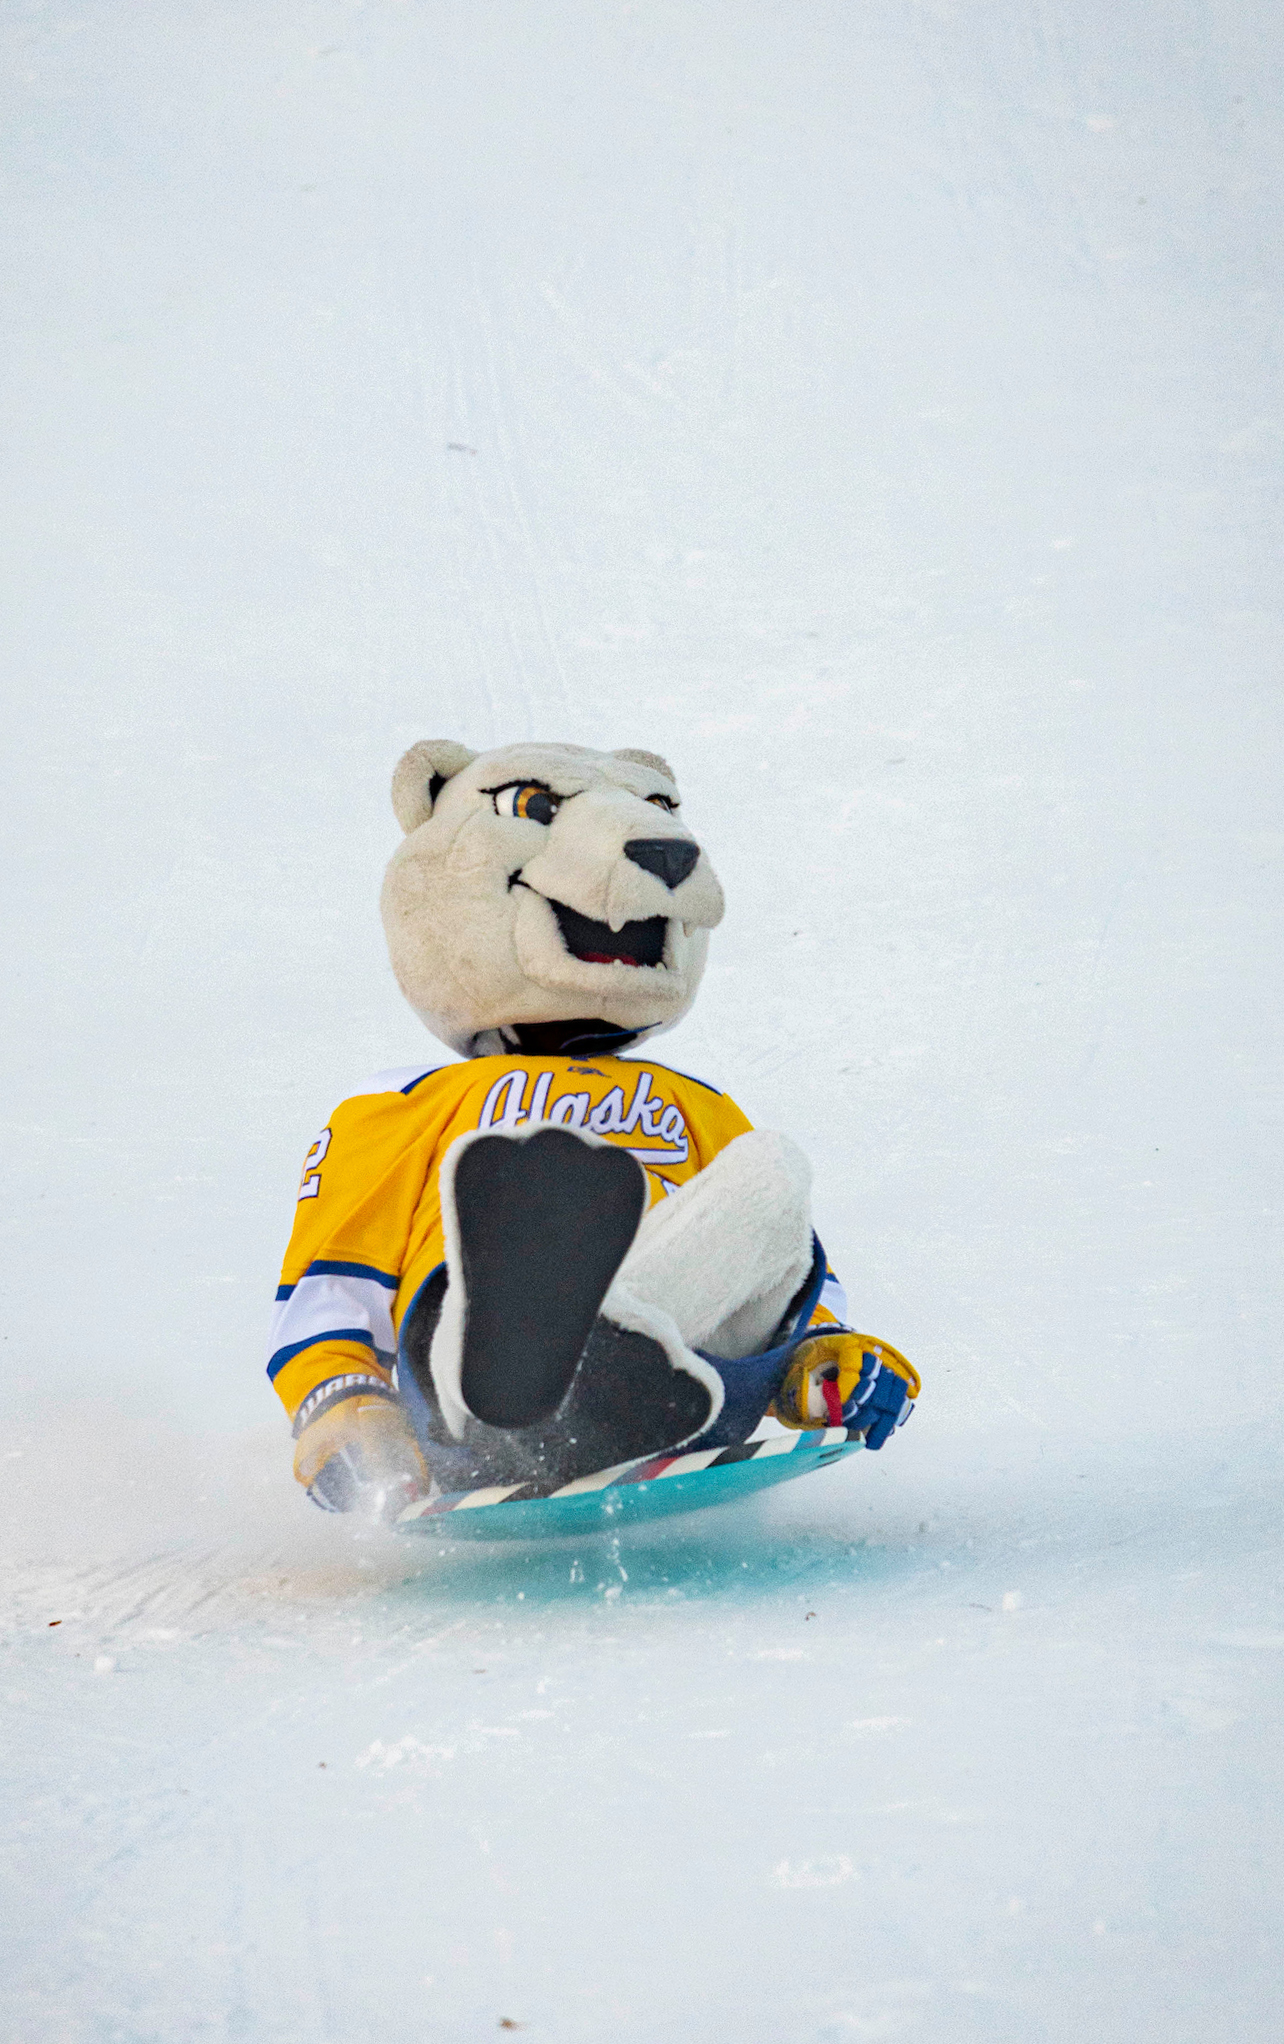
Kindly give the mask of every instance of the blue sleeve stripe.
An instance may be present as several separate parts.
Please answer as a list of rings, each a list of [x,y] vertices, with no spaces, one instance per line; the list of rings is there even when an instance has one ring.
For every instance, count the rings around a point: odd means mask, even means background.
[[[275,1297],[277,1303],[284,1302],[291,1297],[295,1289],[295,1284],[281,1284],[277,1289]]]
[[[428,1078],[436,1075],[442,1068],[432,1068],[399,1089],[403,1095],[409,1095]]]
[[[305,1276],[346,1276],[374,1281],[388,1290],[396,1291],[401,1279],[375,1267],[356,1262],[329,1260],[315,1260],[308,1265]]]
[[[270,1381],[295,1357],[309,1348],[323,1343],[343,1340],[357,1342],[375,1351],[375,1343],[368,1329],[362,1328],[336,1328],[329,1329],[276,1351],[269,1361],[267,1368],[267,1374]]]

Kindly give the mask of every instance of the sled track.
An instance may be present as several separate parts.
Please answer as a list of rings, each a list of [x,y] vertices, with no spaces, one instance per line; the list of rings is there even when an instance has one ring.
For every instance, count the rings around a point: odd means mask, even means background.
[[[144,1556],[78,1565],[70,1559],[33,1562],[4,1558],[5,1593],[0,1612],[0,1631],[7,1638],[57,1626],[82,1631],[102,1645],[125,1644],[138,1637],[195,1639],[225,1633],[239,1622],[263,1620],[275,1608],[343,1597],[353,1580],[342,1564],[319,1569],[302,1567],[283,1550],[265,1554],[213,1546],[185,1547],[180,1544]]]

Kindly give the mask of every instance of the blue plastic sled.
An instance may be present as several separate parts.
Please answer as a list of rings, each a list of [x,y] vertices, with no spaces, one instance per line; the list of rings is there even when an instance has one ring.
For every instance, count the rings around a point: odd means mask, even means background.
[[[410,1505],[397,1522],[397,1531],[455,1540],[547,1539],[586,1532],[741,1500],[773,1485],[829,1465],[864,1445],[860,1436],[840,1427],[788,1433],[763,1440],[626,1463],[577,1479],[549,1496],[534,1496],[530,1485],[497,1486],[437,1497]]]

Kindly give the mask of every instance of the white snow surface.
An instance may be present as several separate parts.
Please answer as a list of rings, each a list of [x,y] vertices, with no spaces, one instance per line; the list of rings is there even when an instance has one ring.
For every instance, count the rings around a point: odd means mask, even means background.
[[[1284,1658],[1279,1347],[1281,20],[1275,0],[473,0],[16,0],[4,13],[6,850],[0,1997],[5,2044],[462,2044],[519,2025],[535,2044],[907,2039],[919,2044],[1185,2044],[1278,2038]],[[400,1541],[319,1516],[291,1483],[288,1429],[263,1376],[265,1331],[301,1157],[332,1104],[374,1070],[434,1054],[386,966],[376,908],[394,760],[418,736],[645,746],[671,757],[730,897],[696,1013],[660,1048],[809,1149],[820,1227],[858,1318],[922,1366],[922,1409],[894,1444],[739,1508],[543,1550]]]

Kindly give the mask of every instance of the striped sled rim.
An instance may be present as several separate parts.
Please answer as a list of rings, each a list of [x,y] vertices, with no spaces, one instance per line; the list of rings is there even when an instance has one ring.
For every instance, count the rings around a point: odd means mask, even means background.
[[[545,1497],[533,1493],[534,1485],[492,1486],[415,1502],[400,1515],[395,1528],[402,1533],[485,1540],[549,1538],[741,1500],[778,1483],[830,1465],[864,1445],[862,1437],[841,1427],[794,1432],[734,1446],[627,1462],[577,1479]]]

